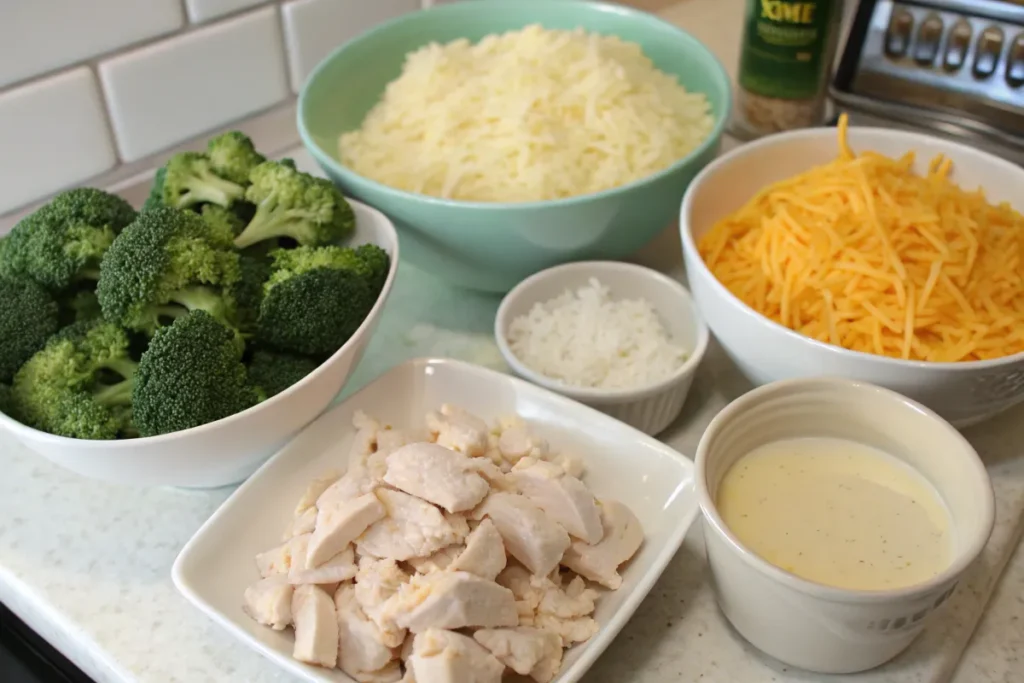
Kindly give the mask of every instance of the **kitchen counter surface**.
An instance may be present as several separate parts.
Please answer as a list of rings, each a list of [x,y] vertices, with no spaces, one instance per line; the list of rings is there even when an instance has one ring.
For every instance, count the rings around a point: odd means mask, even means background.
[[[262,683],[291,680],[256,653],[235,642],[176,593],[168,576],[172,561],[183,544],[231,491],[138,490],[85,480],[32,455],[5,434],[0,436],[0,600],[100,683],[197,683],[231,681]],[[1022,666],[1015,656],[1024,642],[1024,551],[1018,551],[998,588],[997,582],[1019,538],[1024,507],[1024,411],[1023,407],[967,432],[989,467],[998,498],[996,530],[986,551],[948,605],[906,653],[876,672],[833,679],[857,683],[954,681],[960,683],[1019,680]],[[698,681],[758,683],[770,681],[819,681],[827,679],[795,672],[756,653],[733,633],[716,609],[706,575],[702,537],[697,525],[644,604],[585,680],[591,683]],[[459,307],[438,304],[456,293],[430,276],[404,264],[391,300],[372,344],[345,392],[350,392],[401,359],[422,355],[448,355],[504,369],[490,334],[497,298],[458,291]],[[716,346],[704,363],[684,412],[663,439],[691,457],[703,427],[724,404],[749,387]],[[690,30],[722,56],[727,68],[734,69],[739,20],[721,21],[720,16],[737,17],[743,0],[689,0],[675,4],[636,0]],[[636,260],[682,278],[677,233],[669,229]],[[996,597],[972,641],[967,645],[994,588]],[[302,152],[295,156],[302,166],[311,163]]]

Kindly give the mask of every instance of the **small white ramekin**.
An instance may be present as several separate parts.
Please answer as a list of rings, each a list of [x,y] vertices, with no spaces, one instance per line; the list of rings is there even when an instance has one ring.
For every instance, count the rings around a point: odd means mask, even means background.
[[[565,264],[536,273],[519,284],[504,297],[497,312],[495,323],[496,341],[502,355],[515,374],[533,383],[595,408],[649,435],[656,435],[669,426],[682,409],[697,369],[705,353],[709,340],[709,332],[687,289],[673,279],[645,267],[621,262],[590,261]],[[689,356],[683,365],[657,383],[632,389],[615,390],[575,387],[542,375],[523,364],[512,351],[507,340],[507,332],[513,320],[527,313],[534,305],[557,297],[567,290],[585,286],[593,277],[609,288],[613,297],[627,299],[643,298],[651,303],[670,336],[688,350]]]
[[[696,457],[696,485],[702,511],[708,559],[720,608],[738,632],[759,649],[786,664],[820,673],[852,673],[878,666],[903,651],[918,634],[935,611],[951,595],[960,577],[981,552],[990,535],[994,514],[993,492],[985,467],[967,440],[934,412],[897,393],[869,384],[846,379],[820,378],[786,380],[764,385],[735,400],[715,417],[700,440]],[[897,590],[863,591],[836,588],[805,580],[767,562],[741,544],[724,524],[715,507],[716,491],[724,474],[737,459],[761,445],[784,439],[812,436],[842,438],[872,446],[904,461],[930,481],[950,512],[954,547],[950,566],[930,580]]]

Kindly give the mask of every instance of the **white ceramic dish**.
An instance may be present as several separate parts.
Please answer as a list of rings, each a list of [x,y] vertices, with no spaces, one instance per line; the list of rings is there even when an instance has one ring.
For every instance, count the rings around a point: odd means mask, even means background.
[[[260,464],[323,411],[337,395],[360,359],[372,335],[394,282],[399,260],[399,246],[396,232],[390,220],[377,210],[353,200],[351,204],[356,216],[356,230],[349,244],[373,243],[381,247],[392,257],[390,271],[378,301],[360,327],[344,345],[311,374],[283,392],[245,411],[199,427],[160,436],[116,441],[88,441],[57,436],[30,428],[0,413],[0,424],[30,449],[58,464],[84,476],[124,484],[193,487],[215,487],[235,483],[250,475]]]
[[[697,242],[718,220],[742,206],[764,186],[833,160],[838,152],[835,128],[818,128],[769,136],[728,152],[706,167],[688,188],[681,207],[680,228],[689,285],[699,309],[719,342],[745,375],[756,384],[797,377],[842,376],[884,386],[919,401],[959,427],[980,422],[1024,400],[1024,353],[989,361],[942,363],[906,361],[846,350],[805,337],[762,316],[736,298],[711,274],[697,250]],[[941,153],[953,161],[952,180],[966,188],[982,187],[991,202],[1009,202],[1017,211],[1024,211],[1024,169],[992,155],[948,140],[899,130],[867,128],[849,128],[849,143],[857,151],[875,150],[896,158],[909,151],[916,151],[915,172],[924,173],[932,157]]]
[[[645,543],[624,570],[621,589],[601,595],[595,615],[601,630],[589,641],[568,651],[557,683],[577,681],[629,619],[679,547],[697,512],[692,463],[670,448],[598,412],[504,374],[456,361],[423,359],[399,365],[321,417],[242,485],[186,544],[174,564],[172,574],[176,586],[186,598],[234,635],[287,671],[309,681],[351,681],[344,673],[307,666],[292,659],[292,631],[276,632],[252,621],[242,610],[242,594],[246,586],[259,578],[253,559],[256,553],[276,545],[296,502],[310,480],[329,469],[343,469],[352,435],[351,417],[357,408],[395,425],[420,425],[426,412],[444,402],[459,404],[490,420],[516,412],[556,448],[580,454],[587,468],[583,478],[596,494],[614,498],[629,506],[645,528]]]
[[[534,383],[600,410],[650,435],[658,434],[670,425],[683,407],[695,374],[707,348],[709,332],[686,288],[665,275],[641,266],[620,262],[593,261],[566,264],[541,271],[521,282],[504,297],[497,312],[495,323],[495,340],[506,362],[517,375]],[[653,305],[669,335],[690,352],[686,362],[674,372],[657,383],[635,389],[614,390],[574,387],[542,375],[523,364],[509,348],[507,332],[513,320],[527,313],[536,304],[555,298],[567,290],[585,286],[591,278],[596,278],[610,289],[613,298],[644,298]]]
[[[760,387],[735,400],[715,417],[700,440],[696,460],[696,484],[703,515],[707,553],[718,601],[726,617],[747,640],[768,654],[788,664],[820,673],[850,673],[878,666],[905,649],[954,590],[958,580],[982,550],[989,537],[994,517],[993,491],[984,466],[969,443],[949,424],[916,402],[882,388],[845,379],[822,378],[783,381]],[[954,546],[950,567],[928,581],[898,590],[860,591],[830,587],[802,579],[771,564],[744,547],[723,522],[715,507],[716,490],[731,464],[760,445],[786,439],[810,436],[841,438],[866,444],[900,459],[923,475],[940,495],[950,513]]]

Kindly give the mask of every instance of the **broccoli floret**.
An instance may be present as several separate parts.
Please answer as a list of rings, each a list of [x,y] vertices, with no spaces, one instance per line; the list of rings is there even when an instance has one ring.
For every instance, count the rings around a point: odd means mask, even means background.
[[[13,277],[17,276],[17,271],[13,262],[13,258],[8,255],[8,247],[12,242],[6,234],[4,237],[0,238],[0,277]]]
[[[317,357],[327,356],[337,350],[356,330],[376,302],[377,294],[373,289],[366,264],[350,249],[338,247],[304,248],[272,252],[273,262],[271,275],[265,286],[257,328],[257,339],[271,348]]]
[[[0,383],[0,413],[6,414],[10,417],[15,417],[13,406],[12,388],[9,385]]]
[[[2,259],[5,263],[2,269],[5,273],[26,275],[53,291],[61,291],[79,279],[98,279],[98,268],[101,258],[116,236],[136,215],[133,209],[120,198],[92,188],[81,188],[59,194],[49,203],[23,219],[15,226],[7,240]]]
[[[0,382],[9,382],[22,364],[43,347],[48,338],[58,330],[58,308],[56,303],[45,289],[32,280],[0,278]]]
[[[249,181],[249,175],[253,168],[266,160],[264,156],[260,154],[255,150],[252,140],[244,134],[238,131],[232,131],[208,140],[207,154],[211,162],[213,170],[223,178],[242,185],[247,185]]]
[[[167,171],[166,166],[158,169],[155,173],[149,194],[142,207],[141,211],[147,211],[164,206],[163,197],[165,179]]]
[[[355,248],[356,254],[362,259],[370,273],[369,278],[371,288],[377,295],[382,291],[390,269],[390,256],[384,249],[374,244],[367,243]]]
[[[168,161],[163,179],[162,202],[167,207],[186,208],[202,203],[212,203],[228,208],[245,194],[243,185],[228,180],[215,173],[210,160],[206,155],[196,152],[182,152],[174,156]]]
[[[251,184],[246,191],[246,198],[257,206],[255,215],[235,241],[236,247],[243,248],[264,240],[288,237],[302,245],[317,246],[334,243],[347,236],[354,230],[355,222],[354,213],[346,200],[330,181],[300,172],[289,166],[278,162],[268,161],[256,166],[250,175]]]
[[[227,324],[233,324],[234,302],[229,290],[240,279],[239,256],[233,251],[217,247],[208,237],[209,230],[205,222],[196,213],[164,207],[141,213],[135,222],[120,234],[103,259],[97,294],[105,319],[131,329],[152,334],[163,319],[179,317],[190,310],[204,310]]]
[[[95,226],[107,225],[117,233],[134,221],[137,214],[130,204],[120,197],[95,188],[77,188],[57,194],[48,204],[64,216]]]
[[[51,337],[43,348],[30,358],[15,375],[12,390],[12,402],[18,419],[28,425],[61,436],[85,439],[111,439],[130,429],[131,410],[130,405],[131,393],[137,365],[129,355],[129,338],[125,331],[115,325],[98,321],[88,321],[67,327]]]
[[[232,211],[215,204],[203,204],[200,214],[207,226],[209,239],[219,246],[229,249],[233,248],[233,241],[245,225],[241,219]]]
[[[141,436],[150,436],[187,429],[218,420],[244,410],[258,402],[260,395],[248,382],[246,369],[242,362],[243,347],[234,331],[224,326],[205,312],[195,311],[175,320],[173,324],[158,330],[139,363],[132,399],[134,422]]]
[[[291,158],[286,157],[279,160],[280,164],[288,167],[294,170],[297,170],[296,162]]]
[[[271,397],[285,390],[315,370],[319,364],[315,359],[288,353],[280,353],[263,350],[257,350],[253,355],[248,366],[249,383],[262,392],[265,398]]]

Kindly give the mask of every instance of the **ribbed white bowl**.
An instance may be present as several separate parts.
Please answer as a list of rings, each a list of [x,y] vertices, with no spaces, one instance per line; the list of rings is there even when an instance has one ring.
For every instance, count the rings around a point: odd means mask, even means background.
[[[566,264],[539,272],[519,284],[504,297],[498,310],[495,322],[496,342],[507,364],[522,378],[597,409],[649,435],[656,435],[669,426],[683,407],[695,374],[708,345],[709,332],[686,288],[665,275],[641,266],[621,262],[591,261]],[[633,389],[613,390],[574,387],[542,375],[523,364],[510,349],[507,339],[508,330],[513,320],[527,313],[536,304],[559,296],[566,290],[585,286],[593,277],[609,288],[615,298],[644,298],[652,304],[670,335],[687,349],[690,355],[686,362],[674,372],[657,383]]]

